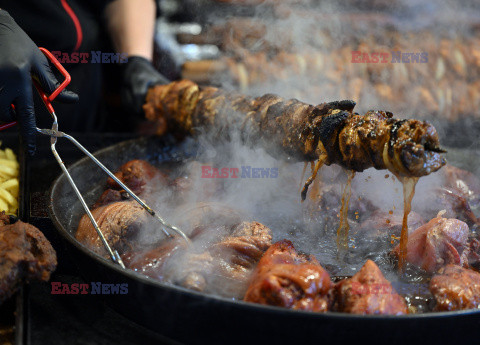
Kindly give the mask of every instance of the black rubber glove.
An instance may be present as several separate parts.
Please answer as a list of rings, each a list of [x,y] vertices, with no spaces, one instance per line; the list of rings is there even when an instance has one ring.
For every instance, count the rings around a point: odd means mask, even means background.
[[[145,102],[146,95],[149,88],[155,85],[170,83],[170,81],[157,71],[147,59],[139,56],[130,56],[123,70],[123,81],[121,94],[124,105],[129,111],[137,115],[143,114],[142,107]]]
[[[24,138],[27,149],[32,156],[35,152],[36,126],[32,93],[32,78],[36,79],[47,94],[51,94],[59,84],[52,72],[47,59],[35,44],[6,11],[0,9],[0,122],[18,121],[21,133]],[[67,103],[78,102],[78,94],[65,90],[55,99]],[[15,111],[11,109],[11,104],[15,104]]]

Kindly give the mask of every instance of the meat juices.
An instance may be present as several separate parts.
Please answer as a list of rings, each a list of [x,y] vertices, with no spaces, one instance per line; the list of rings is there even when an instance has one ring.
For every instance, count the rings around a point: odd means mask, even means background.
[[[56,252],[40,230],[29,224],[18,221],[10,226],[5,218],[0,220],[0,304],[13,294],[18,288],[23,281],[37,280],[48,281],[57,264]]]
[[[377,237],[386,234],[397,236],[400,236],[401,230],[402,229],[403,213],[397,211],[392,213],[376,210],[363,222],[360,225],[355,231],[361,233],[365,237]],[[425,223],[422,217],[418,213],[412,212],[409,215],[408,223],[409,235],[416,229]]]
[[[266,252],[258,264],[244,299],[244,301],[309,311],[322,312],[329,310],[333,302],[333,285],[328,274],[313,256],[309,256],[298,253],[291,242],[287,240],[282,240],[272,245]]]
[[[340,281],[335,287],[336,295],[336,299],[335,308],[337,311],[355,314],[369,314],[398,315],[407,313],[407,307],[403,298],[395,292],[391,284],[384,276],[376,264],[372,260],[367,260],[363,267],[351,278]]]
[[[443,218],[439,214],[438,216],[416,230],[409,236],[407,247],[407,254],[406,261],[424,270],[428,273],[432,274],[442,266],[446,264],[453,264],[462,265],[467,263],[468,246],[467,244],[469,232],[469,228],[467,224],[459,220]],[[398,257],[399,252],[399,246],[396,246],[392,253]]]
[[[431,280],[429,288],[436,301],[435,311],[448,311],[480,308],[480,274],[472,270],[455,265],[448,265],[441,268],[435,276]]]
[[[149,216],[145,210],[135,201],[124,202],[116,202],[97,208],[92,211],[93,216],[110,246],[114,249],[121,250],[129,246],[129,242],[138,232],[141,228],[142,224],[146,222]],[[76,239],[98,254],[106,257],[108,254],[101,240],[87,215],[83,215],[80,221],[75,235]]]

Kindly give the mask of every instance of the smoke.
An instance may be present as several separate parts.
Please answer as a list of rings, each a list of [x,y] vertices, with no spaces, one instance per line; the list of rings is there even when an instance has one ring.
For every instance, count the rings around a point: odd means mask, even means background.
[[[300,55],[315,54],[316,72],[311,74],[312,67],[306,59],[298,58],[284,64],[284,69],[265,82],[251,84],[243,91],[255,96],[267,93],[276,93],[287,98],[294,97],[313,104],[342,99],[357,100],[357,112],[378,109],[393,111],[396,117],[433,119],[439,132],[444,138],[448,137],[450,122],[443,121],[468,116],[479,117],[480,97],[467,96],[476,85],[467,66],[476,62],[469,58],[469,44],[477,40],[472,34],[472,22],[479,21],[478,6],[461,6],[455,1],[420,1],[405,0],[384,4],[383,10],[365,12],[342,8],[335,2],[314,2],[313,9],[277,9],[278,13],[266,16],[266,4],[257,8],[255,19],[265,27],[265,33],[250,47],[275,47],[281,52]],[[215,227],[238,220],[261,222],[272,230],[274,241],[287,238],[293,241],[298,250],[314,254],[333,275],[352,275],[370,258],[377,262],[390,279],[397,279],[387,254],[397,242],[391,238],[391,227],[394,217],[402,214],[403,206],[402,184],[388,172],[371,169],[355,175],[350,202],[349,223],[351,227],[348,254],[340,259],[338,255],[336,237],[342,190],[346,180],[344,171],[334,166],[321,168],[318,190],[312,187],[309,197],[303,204],[300,200],[300,187],[311,173],[309,166],[306,175],[302,180],[303,163],[277,161],[261,148],[246,146],[235,131],[229,133],[230,141],[220,142],[206,133],[188,144],[198,146],[198,155],[186,163],[170,168],[169,175],[180,183],[180,187],[158,182],[147,199],[170,223],[179,226],[189,235],[200,226]],[[436,173],[419,180],[411,209],[426,221],[440,210],[434,202],[436,188],[444,183],[444,175]],[[352,51],[368,53],[399,51],[403,53],[428,53],[428,62],[392,62],[391,54],[386,63],[352,63]],[[384,212],[387,222],[366,234],[362,223],[372,218],[373,212]],[[217,237],[212,233],[193,246],[192,252],[200,252]],[[155,243],[158,239],[153,237],[153,226],[143,232],[141,243]],[[237,84],[222,78],[222,86],[229,89],[239,88]],[[447,143],[454,144],[461,142],[453,137]],[[228,172],[228,176],[217,176],[223,169]],[[464,127],[469,128],[470,120],[465,120]],[[213,14],[209,21],[218,21]]]

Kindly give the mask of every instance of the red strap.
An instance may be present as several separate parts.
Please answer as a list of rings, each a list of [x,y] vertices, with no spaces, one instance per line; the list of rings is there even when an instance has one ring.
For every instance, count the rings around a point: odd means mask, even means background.
[[[67,2],[67,0],[60,0],[63,7],[67,13],[71,18],[74,24],[76,30],[77,36],[77,41],[75,46],[74,51],[78,51],[82,42],[83,38],[83,34],[81,25],[79,20],[72,8],[71,8]]]

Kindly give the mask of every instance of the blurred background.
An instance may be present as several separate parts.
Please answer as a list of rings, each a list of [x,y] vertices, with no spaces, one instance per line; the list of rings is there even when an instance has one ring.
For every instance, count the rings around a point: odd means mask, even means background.
[[[160,14],[157,30],[155,66],[170,79],[187,78],[204,85],[213,85],[257,96],[267,93],[276,93],[287,98],[295,98],[313,104],[342,99],[351,99],[357,102],[356,112],[363,113],[371,109],[392,111],[397,118],[418,118],[431,120],[438,129],[443,145],[467,147],[475,145],[480,129],[480,2],[472,0],[453,1],[375,0],[318,1],[312,0],[163,0],[159,2]]]

